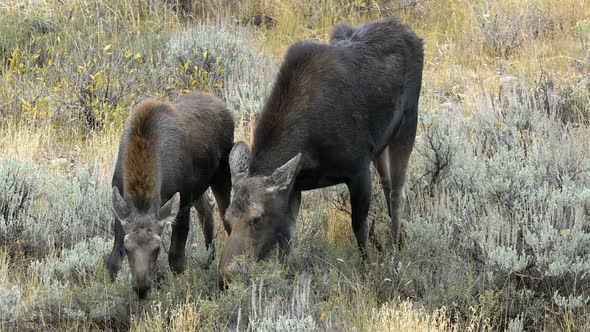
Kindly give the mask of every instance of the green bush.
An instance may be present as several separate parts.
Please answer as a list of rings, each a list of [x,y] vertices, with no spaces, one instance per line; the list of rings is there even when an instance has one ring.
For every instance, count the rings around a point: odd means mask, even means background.
[[[198,24],[172,33],[166,49],[165,63],[168,69],[169,88],[180,89],[197,89],[211,91],[223,99],[238,112],[258,111],[262,109],[263,99],[271,84],[276,68],[273,58],[254,50],[250,44],[252,32],[246,28],[240,27],[230,28],[228,24]]]
[[[553,29],[557,23],[553,14],[541,7],[539,2],[535,0],[529,0],[522,3],[487,1],[472,1],[468,6],[476,26],[482,38],[484,48],[494,55],[503,56],[507,56],[512,53],[526,41],[536,38]]]
[[[472,300],[489,291],[497,293],[497,311],[490,311],[490,322],[506,328],[505,318],[517,319],[528,328],[542,326],[545,316],[556,310],[561,313],[586,306],[590,299],[590,254],[589,211],[590,162],[585,157],[587,128],[564,125],[552,108],[549,113],[535,98],[534,92],[521,89],[504,95],[498,102],[489,102],[475,114],[465,117],[464,112],[442,111],[427,117],[431,130],[422,130],[417,137],[417,163],[426,165],[412,170],[408,185],[409,208],[407,256],[403,257],[399,276],[412,275],[407,292],[422,297],[434,307],[452,304],[484,307]],[[434,194],[428,181],[424,181],[423,169],[432,174],[429,168],[435,155],[445,155],[447,151],[454,151],[446,167],[441,170]],[[456,280],[464,280],[469,289],[452,287]],[[433,130],[441,131],[437,144],[432,144]],[[445,293],[441,295],[437,290],[443,289]]]
[[[54,249],[68,248],[81,241],[90,237],[109,234],[112,215],[109,205],[110,199],[108,192],[99,186],[98,181],[91,176],[89,170],[82,168],[68,178],[54,172],[41,169],[26,162],[19,162],[2,158],[0,162],[0,206],[2,213],[0,217],[0,237],[5,245],[20,244],[29,254],[42,255]]]
[[[276,68],[274,59],[255,50],[250,43],[253,31],[246,27],[232,27],[228,22],[208,23],[179,23],[177,30],[171,30],[166,20],[177,20],[164,6],[150,9],[163,12],[150,18],[155,22],[130,27],[125,25],[125,13],[116,11],[122,8],[98,1],[94,7],[81,2],[66,3],[70,13],[49,11],[36,14],[25,11],[2,9],[10,19],[0,24],[0,47],[5,47],[5,79],[0,82],[0,98],[11,101],[0,106],[0,114],[28,119],[48,119],[61,126],[75,125],[85,129],[94,129],[112,125],[121,126],[130,109],[147,96],[175,98],[182,93],[193,90],[203,90],[223,98],[234,110],[247,112],[261,110],[263,98],[270,87]],[[69,26],[72,32],[67,33],[54,27]],[[34,28],[42,23],[46,28]]]
[[[16,160],[2,158],[0,161],[0,241],[3,245],[7,245],[19,240],[21,234],[27,231],[25,228],[25,220],[28,219],[28,215],[31,204],[38,194],[38,184],[40,180],[40,175],[33,166],[25,162],[20,162]]]
[[[83,282],[88,278],[93,275],[105,256],[109,253],[113,243],[100,237],[94,237],[87,240],[76,243],[73,248],[63,250],[59,258],[47,258],[42,261],[38,261],[33,264],[33,268],[38,272],[42,279],[47,281],[52,279],[56,279],[63,283],[70,282]]]

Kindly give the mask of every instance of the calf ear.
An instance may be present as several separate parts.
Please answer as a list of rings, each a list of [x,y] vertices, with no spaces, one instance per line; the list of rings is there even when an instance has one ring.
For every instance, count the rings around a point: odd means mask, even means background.
[[[114,186],[112,189],[112,196],[113,210],[117,218],[122,224],[125,223],[130,214],[131,210],[130,206],[127,203],[121,195],[118,187]]]
[[[174,196],[165,203],[159,210],[157,215],[158,221],[159,226],[163,229],[164,226],[171,224],[175,219],[179,211],[180,207],[180,194],[178,191]]]
[[[273,174],[265,179],[265,187],[268,192],[272,192],[279,191],[287,189],[298,173],[300,169],[301,152],[297,154],[297,155],[287,162],[282,166],[276,169]]]
[[[246,143],[241,141],[234,145],[230,153],[229,158],[229,162],[231,173],[231,177],[232,183],[236,183],[236,179],[237,180],[246,176],[248,172],[249,165],[251,153]]]

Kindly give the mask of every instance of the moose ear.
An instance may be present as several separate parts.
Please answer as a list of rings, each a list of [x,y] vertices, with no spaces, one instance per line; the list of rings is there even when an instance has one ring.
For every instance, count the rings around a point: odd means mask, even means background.
[[[165,203],[159,210],[157,215],[158,221],[159,226],[163,228],[165,226],[171,224],[175,219],[179,211],[180,207],[180,194],[178,191],[174,196]]]
[[[279,191],[287,189],[298,173],[300,169],[301,153],[298,153],[297,155],[287,162],[282,166],[276,169],[273,174],[265,179],[265,187],[268,192],[272,192]]]
[[[126,202],[121,195],[118,187],[114,186],[112,189],[112,196],[113,210],[116,216],[121,222],[121,223],[125,223],[130,214],[131,210],[130,206]]]
[[[236,183],[236,179],[237,180],[246,176],[248,172],[249,165],[251,153],[246,143],[241,141],[234,145],[230,153],[229,158],[229,162],[231,173],[231,177],[232,183]]]

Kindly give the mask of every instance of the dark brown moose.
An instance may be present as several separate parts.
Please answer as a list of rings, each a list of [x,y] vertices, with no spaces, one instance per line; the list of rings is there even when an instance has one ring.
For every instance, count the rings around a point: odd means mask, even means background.
[[[175,272],[182,272],[185,267],[185,247],[190,224],[190,206],[194,205],[198,213],[207,248],[212,246],[214,227],[212,204],[204,193],[210,186],[223,216],[230,201],[231,183],[228,156],[233,144],[234,119],[231,113],[220,99],[201,93],[181,96],[174,104],[149,99],[140,104],[128,122],[121,140],[115,169],[112,181],[113,189],[112,197],[115,216],[114,228],[115,232],[114,246],[106,265],[112,279],[120,269],[123,256],[127,255],[132,275],[132,287],[140,298],[144,298],[152,287],[156,264],[161,245],[160,235],[167,225],[172,225],[172,235],[168,257],[171,269]],[[224,222],[225,229],[230,232],[229,225]]]
[[[339,25],[333,31],[328,45],[308,41],[298,42],[289,48],[279,73],[256,126],[252,151],[242,141],[236,144],[229,155],[234,196],[225,216],[233,229],[221,255],[218,272],[220,287],[236,272],[242,269],[235,259],[237,255],[249,253],[262,260],[277,244],[281,255],[287,254],[303,191],[344,183],[349,187],[352,211],[352,227],[362,254],[366,256],[368,227],[366,222],[371,196],[370,162],[374,163],[379,174],[392,221],[391,232],[395,241],[399,241],[400,213],[403,201],[403,188],[408,162],[415,140],[419,97],[421,86],[423,63],[423,42],[408,27],[393,18],[356,27]]]

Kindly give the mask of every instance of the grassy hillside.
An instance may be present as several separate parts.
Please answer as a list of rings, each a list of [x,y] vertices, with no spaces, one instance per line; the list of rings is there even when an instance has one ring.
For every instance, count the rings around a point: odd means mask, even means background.
[[[166,1],[160,0],[10,1],[0,3],[0,330],[126,330],[373,331],[590,330],[590,64],[590,1],[584,0],[460,0],[438,1],[424,0],[352,1],[326,0]],[[346,187],[341,186],[305,193],[292,255],[284,266],[274,257],[258,264],[221,293],[216,288],[214,263],[209,269],[201,231],[194,226],[188,239],[189,269],[181,276],[171,274],[164,253],[160,258],[161,281],[146,301],[137,301],[129,286],[131,280],[126,262],[115,283],[110,283],[103,263],[112,246],[110,183],[118,141],[127,114],[147,95],[173,100],[187,91],[203,90],[224,98],[237,115],[237,139],[250,140],[256,118],[287,47],[300,39],[326,40],[333,26],[339,22],[360,23],[394,15],[410,25],[425,41],[426,58],[419,128],[406,186],[404,250],[391,249],[383,197],[376,176],[369,220],[372,228],[370,262],[363,264],[352,236]],[[218,219],[215,243],[218,254],[226,236]]]

